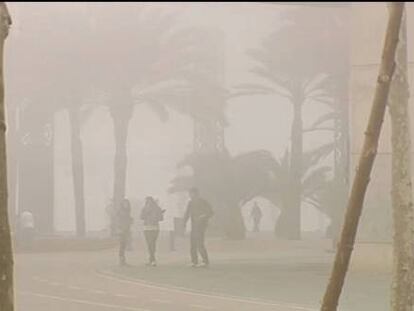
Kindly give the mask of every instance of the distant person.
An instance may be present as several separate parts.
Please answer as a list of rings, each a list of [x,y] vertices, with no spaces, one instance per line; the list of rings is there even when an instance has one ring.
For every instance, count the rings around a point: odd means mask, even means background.
[[[191,219],[190,251],[191,255],[192,267],[209,267],[209,259],[207,251],[205,247],[205,235],[208,225],[208,221],[213,215],[213,211],[210,205],[206,200],[201,197],[197,188],[192,188],[189,193],[190,199],[184,217],[184,227],[186,226],[188,219]],[[201,255],[203,262],[202,264],[198,264],[198,252]]]
[[[258,206],[257,202],[255,202],[253,208],[252,206],[251,212],[250,214],[253,220],[254,227],[253,228],[253,232],[259,232],[260,230],[260,224],[262,216],[262,212],[260,207]]]
[[[33,214],[30,211],[26,210],[20,214],[19,220],[20,234],[20,235],[23,247],[28,248],[32,246],[34,238],[35,232],[35,223]]]
[[[121,205],[118,211],[118,221],[119,243],[120,241],[119,250],[119,258],[121,267],[126,265],[126,258],[125,254],[129,241],[131,237],[131,227],[133,222],[133,218],[131,216],[131,207],[130,203],[128,199],[124,199],[121,203]]]
[[[160,208],[157,201],[155,201],[153,197],[149,196],[146,198],[145,205],[141,212],[140,218],[143,220],[143,229],[144,235],[148,249],[149,256],[149,260],[147,264],[151,266],[156,266],[156,259],[155,255],[156,249],[156,245],[159,234],[159,222],[163,220],[165,211]]]

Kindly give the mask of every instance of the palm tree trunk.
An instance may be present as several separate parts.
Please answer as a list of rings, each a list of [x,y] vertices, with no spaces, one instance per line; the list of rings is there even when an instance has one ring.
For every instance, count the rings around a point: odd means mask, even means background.
[[[84,237],[86,233],[85,208],[84,189],[84,174],[83,151],[83,147],[81,137],[81,129],[80,114],[79,110],[75,108],[68,109],[71,126],[71,142],[72,164],[73,185],[74,189],[75,208],[76,222],[76,233],[78,237]]]
[[[129,107],[123,111],[112,109],[111,114],[113,120],[114,128],[115,143],[114,172],[114,183],[113,192],[114,206],[116,209],[119,208],[121,202],[125,197],[126,187],[127,165],[127,142],[129,123],[132,117],[132,107]]]
[[[303,101],[298,92],[293,102],[294,111],[292,127],[291,146],[291,150],[290,157],[291,155],[290,168],[290,185],[289,205],[285,213],[286,213],[285,217],[287,226],[284,227],[288,230],[286,233],[287,238],[296,240],[301,238],[301,185],[302,169],[303,147],[303,133],[302,110],[302,105]]]
[[[4,42],[8,33],[8,28],[11,23],[11,20],[6,6],[4,2],[0,2],[0,7],[0,90],[0,248],[1,252],[0,261],[0,310],[5,311],[14,311],[14,297],[13,274],[13,256],[7,202],[7,167],[6,144],[6,124],[5,115],[4,92],[3,64]]]
[[[358,168],[355,175],[342,230],[333,268],[322,303],[321,311],[333,311],[337,310],[338,303],[345,279],[349,264],[354,244],[360,217],[366,192],[377,151],[378,143],[386,107],[392,77],[394,72],[396,47],[398,42],[401,20],[404,6],[403,2],[396,2],[391,4],[390,15],[388,23],[380,70],[377,82],[373,104],[365,136],[364,143],[360,157]]]
[[[274,232],[275,236],[280,238],[289,239],[291,238],[291,234],[289,234],[291,231],[290,224],[291,226],[291,220],[292,216],[289,214],[290,212],[288,208],[284,208],[280,209],[280,214],[276,221],[274,228]]]
[[[338,189],[337,198],[338,206],[334,209],[331,226],[331,230],[333,245],[334,249],[340,234],[340,225],[346,206],[346,202],[349,192],[349,177],[350,149],[349,126],[349,83],[350,73],[348,68],[350,68],[350,61],[348,56],[347,58],[344,78],[340,80],[339,87],[340,88],[338,97],[339,101],[338,106],[340,120],[335,120],[335,143],[338,144],[335,149],[337,153],[334,165],[334,176]]]
[[[241,212],[241,210],[237,203],[229,203],[225,209],[228,213],[225,217],[226,222],[224,226],[224,230],[227,238],[234,240],[240,240],[244,239],[246,234],[246,230],[243,218]]]
[[[408,104],[409,94],[409,90],[407,74],[407,39],[406,16],[404,13],[401,26],[400,41],[397,49],[396,60],[396,68],[390,92],[389,102],[391,122],[392,162],[392,196],[393,214],[394,234],[393,238],[394,258],[393,275],[391,297],[391,309],[394,311],[413,311],[413,275],[414,271],[413,236],[414,221],[411,178],[411,160],[410,162],[411,150],[409,110]]]

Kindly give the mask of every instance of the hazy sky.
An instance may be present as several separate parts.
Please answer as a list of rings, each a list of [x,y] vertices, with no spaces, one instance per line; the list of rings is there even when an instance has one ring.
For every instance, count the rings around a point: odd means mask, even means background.
[[[164,124],[147,106],[136,106],[130,129],[128,141],[128,154],[127,197],[140,199],[146,195],[155,195],[173,210],[175,202],[174,197],[165,193],[170,181],[177,173],[176,163],[192,150],[192,124],[190,119],[172,112],[168,122]],[[253,64],[246,54],[246,49],[259,46],[261,41],[266,35],[280,27],[279,13],[292,8],[266,4],[250,3],[224,3],[156,4],[149,3],[148,6],[168,7],[177,10],[180,14],[180,22],[184,26],[206,26],[221,31],[224,39],[224,64],[223,71],[224,83],[229,87],[245,82],[255,81],[254,76],[248,72]],[[291,122],[291,106],[284,99],[277,96],[251,96],[230,101],[227,112],[230,124],[225,133],[227,147],[233,155],[258,149],[271,150],[277,158],[288,148]],[[86,179],[85,188],[88,226],[92,229],[100,229],[106,218],[103,208],[112,193],[112,159],[114,151],[111,121],[105,108],[97,108],[83,127],[84,156]],[[69,135],[69,125],[66,113],[61,112],[56,115],[55,124],[55,191],[56,219],[57,227],[67,229],[72,228],[74,224]],[[30,24],[53,15],[56,10],[66,12],[65,22],[71,23],[74,6],[84,5],[79,3],[10,3],[10,9],[14,22],[8,41],[8,46],[18,46],[19,32],[30,32]],[[310,103],[304,110],[305,127],[322,112]],[[327,135],[311,135],[305,138],[305,149],[330,139]],[[89,14],[93,16],[94,7],[108,5],[101,3],[89,3]],[[111,7],[123,5],[135,5],[124,3],[109,3]],[[30,15],[29,21],[22,20]],[[46,64],[48,55],[44,55]],[[47,37],[49,33],[40,34]]]

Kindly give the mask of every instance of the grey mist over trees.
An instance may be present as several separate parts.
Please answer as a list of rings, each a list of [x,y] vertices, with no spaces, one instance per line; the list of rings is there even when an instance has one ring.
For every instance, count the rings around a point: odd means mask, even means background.
[[[36,311],[57,310],[138,310],[157,311],[208,310],[271,311],[292,310],[413,311],[414,272],[411,136],[413,59],[412,46],[414,6],[403,3],[288,2],[191,2],[187,3],[115,2],[17,3],[0,3],[1,41],[0,109],[2,142],[0,242],[0,308]]]
[[[333,9],[327,20],[321,18],[321,12],[315,9],[279,8],[270,13],[266,6],[239,4],[231,8],[224,4],[201,3],[175,6],[164,4],[95,5],[91,3],[64,5],[31,3],[24,6],[17,4],[9,5],[17,20],[10,39],[7,69],[9,76],[10,119],[11,155],[10,202],[18,212],[36,199],[35,210],[44,233],[75,230],[80,237],[88,232],[104,230],[108,222],[105,207],[112,197],[116,206],[125,196],[138,203],[147,194],[157,195],[169,210],[169,219],[181,216],[183,191],[192,185],[198,185],[214,201],[220,217],[214,222],[217,229],[232,238],[242,238],[245,232],[244,205],[257,197],[267,206],[267,226],[281,236],[300,238],[300,228],[319,226],[318,210],[326,215],[325,227],[339,212],[331,209],[326,191],[341,179],[340,188],[346,191],[347,131],[347,112],[339,108],[346,101],[347,73],[347,14],[341,9]],[[213,27],[209,20],[213,15],[218,20]],[[300,220],[304,211],[312,220]],[[278,210],[281,214],[278,221],[273,215]],[[191,168],[183,176],[182,169]]]

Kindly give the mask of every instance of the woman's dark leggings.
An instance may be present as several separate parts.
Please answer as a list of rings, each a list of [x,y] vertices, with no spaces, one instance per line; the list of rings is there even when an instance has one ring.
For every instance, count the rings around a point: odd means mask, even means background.
[[[155,260],[156,244],[159,234],[159,230],[144,230],[144,234],[148,249],[149,256],[149,260],[150,262],[154,262]]]

